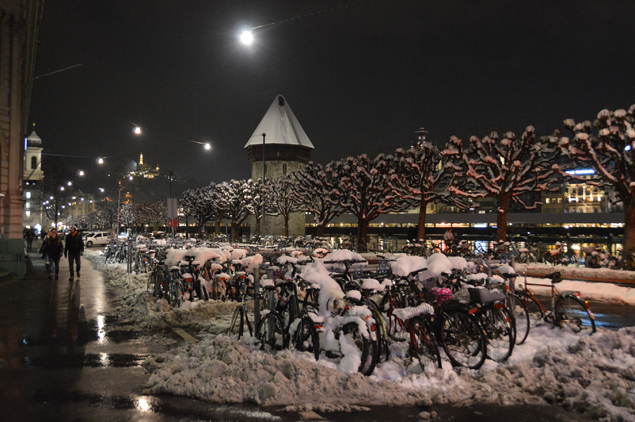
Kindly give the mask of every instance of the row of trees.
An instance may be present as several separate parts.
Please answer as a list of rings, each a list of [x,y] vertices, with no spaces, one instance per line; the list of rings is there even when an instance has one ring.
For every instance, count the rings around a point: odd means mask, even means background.
[[[366,238],[369,223],[382,214],[404,211],[419,206],[419,238],[425,238],[426,207],[433,203],[447,203],[462,209],[475,208],[483,198],[494,198],[497,208],[497,238],[504,241],[507,233],[507,214],[510,204],[514,202],[527,209],[537,208],[539,201],[524,202],[535,193],[557,190],[565,177],[603,188],[614,202],[623,202],[625,209],[625,251],[635,252],[635,172],[633,151],[635,147],[635,105],[628,110],[601,111],[594,122],[586,121],[578,123],[569,118],[564,122],[565,132],[556,131],[552,135],[538,137],[531,125],[518,137],[514,132],[507,132],[501,136],[496,132],[482,138],[473,136],[466,142],[454,136],[441,148],[425,142],[407,149],[398,149],[392,154],[381,154],[373,159],[364,154],[349,157],[322,165],[311,162],[303,169],[276,181],[233,180],[186,191],[180,199],[180,206],[186,218],[193,218],[201,227],[208,221],[230,220],[234,240],[241,224],[252,214],[256,221],[256,234],[260,234],[263,209],[267,215],[280,215],[284,218],[287,236],[289,216],[294,212],[305,211],[312,213],[320,236],[332,219],[341,214],[353,214],[358,220],[358,243]],[[595,169],[595,176],[589,180],[566,172],[577,166]],[[144,211],[129,218],[135,222],[148,216],[149,212]]]
[[[160,202],[149,204],[144,203],[122,204],[120,210],[114,202],[102,202],[96,205],[97,210],[91,213],[68,216],[65,220],[66,224],[81,227],[95,227],[110,228],[115,226],[118,218],[120,223],[130,227],[135,227],[148,225],[154,227],[158,227],[164,225],[167,219],[166,205]]]
[[[520,137],[510,131],[501,136],[496,131],[482,138],[473,135],[467,142],[453,136],[441,149],[426,141],[408,149],[397,149],[393,155],[380,154],[373,159],[364,154],[330,162],[324,166],[311,162],[303,169],[274,182],[248,181],[233,181],[186,192],[181,200],[181,206],[201,224],[210,219],[231,218],[233,228],[251,215],[255,216],[258,229],[263,207],[268,215],[282,215],[287,222],[291,212],[306,211],[312,213],[320,236],[332,219],[343,214],[353,214],[358,220],[358,243],[366,238],[369,223],[384,213],[400,212],[419,206],[419,238],[425,238],[426,208],[431,203],[446,203],[462,209],[477,208],[482,198],[493,198],[497,208],[497,238],[504,241],[507,234],[507,214],[511,203],[517,203],[525,209],[535,209],[540,201],[525,202],[534,193],[557,191],[564,177],[579,180],[608,191],[613,202],[622,202],[625,207],[625,249],[635,251],[635,190],[631,185],[635,172],[633,164],[635,105],[628,110],[601,111],[594,122],[585,121],[577,124],[571,119],[565,120],[564,128],[574,136],[570,139],[558,130],[553,135],[537,137],[533,126],[528,126]],[[578,166],[595,169],[595,176],[590,179],[566,173],[570,169]]]

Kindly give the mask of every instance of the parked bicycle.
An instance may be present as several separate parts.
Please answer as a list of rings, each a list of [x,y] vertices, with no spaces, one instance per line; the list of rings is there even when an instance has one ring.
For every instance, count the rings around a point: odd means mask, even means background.
[[[524,301],[529,313],[533,316],[557,326],[562,327],[566,326],[571,328],[575,333],[591,335],[596,332],[595,317],[591,311],[588,301],[580,300],[580,292],[566,291],[560,292],[555,285],[559,283],[563,280],[559,271],[544,276],[552,281],[549,285],[538,283],[529,283],[525,276],[524,287],[517,290],[518,296]],[[546,287],[550,288],[551,309],[548,311],[535,294],[528,286]]]

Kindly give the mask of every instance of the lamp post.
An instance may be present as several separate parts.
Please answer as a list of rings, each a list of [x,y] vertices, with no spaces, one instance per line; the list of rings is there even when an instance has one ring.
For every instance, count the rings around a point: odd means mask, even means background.
[[[132,176],[130,176],[129,179],[131,181],[132,185],[132,202],[134,205],[135,201],[135,188],[134,177]]]
[[[262,133],[263,141],[263,156],[262,154],[263,160],[263,175],[262,182],[263,184],[262,189],[264,195],[266,174],[265,155],[265,143],[266,133]],[[262,206],[261,229],[261,237],[264,237],[265,212],[265,204],[264,197],[263,195],[262,202]]]

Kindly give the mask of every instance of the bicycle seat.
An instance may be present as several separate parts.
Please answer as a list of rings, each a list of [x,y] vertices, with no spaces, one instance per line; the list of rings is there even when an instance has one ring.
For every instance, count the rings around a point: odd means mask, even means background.
[[[560,282],[564,280],[562,278],[560,272],[556,272],[548,274],[544,277],[551,279],[552,283],[555,284]]]

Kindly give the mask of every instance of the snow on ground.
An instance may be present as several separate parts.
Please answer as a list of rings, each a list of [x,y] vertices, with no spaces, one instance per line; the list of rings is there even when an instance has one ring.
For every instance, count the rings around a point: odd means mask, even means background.
[[[580,337],[566,329],[540,323],[533,327],[525,344],[516,347],[508,362],[500,364],[488,360],[480,370],[453,369],[445,358],[442,369],[427,367],[423,372],[417,361],[412,362],[397,350],[393,350],[395,358],[378,366],[372,376],[366,378],[360,374],[347,375],[337,371],[338,364],[323,356],[316,362],[310,354],[287,350],[272,354],[258,350],[248,344],[219,334],[227,327],[235,304],[215,301],[191,304],[174,310],[161,301],[156,302],[145,292],[147,275],[126,275],[124,266],[98,264],[109,283],[122,290],[121,313],[132,322],[146,328],[186,327],[197,333],[201,341],[193,346],[189,344],[149,358],[144,365],[152,373],[145,390],[149,393],[167,393],[190,396],[218,403],[251,402],[268,405],[286,405],[289,410],[312,410],[323,411],[358,410],[367,405],[451,404],[494,403],[503,405],[555,403],[603,421],[635,421],[635,328],[630,327],[615,331],[600,329],[591,337]],[[581,290],[586,297],[623,303],[634,304],[632,289],[604,284],[564,281],[557,286],[563,290]],[[91,254],[87,257],[96,263],[96,256]]]

